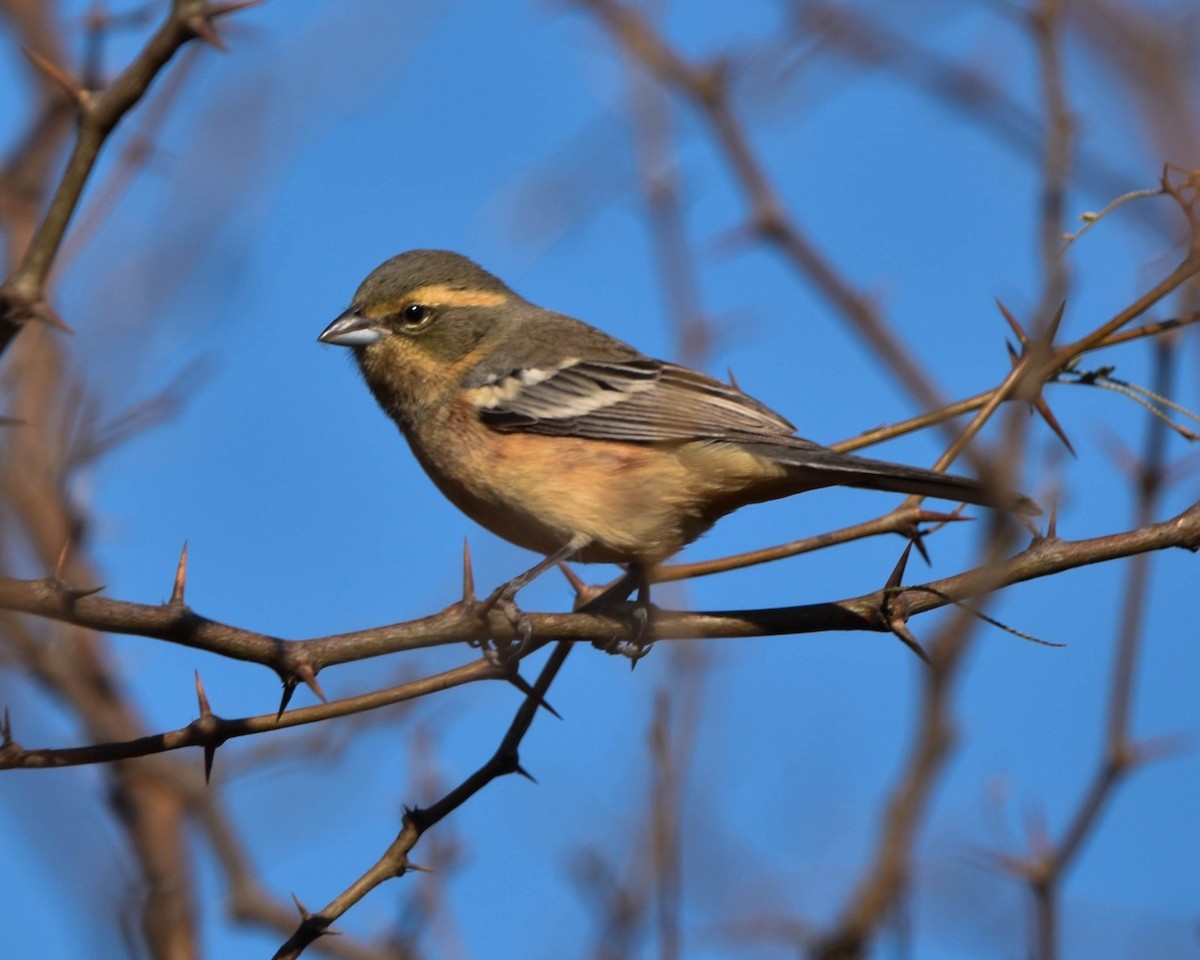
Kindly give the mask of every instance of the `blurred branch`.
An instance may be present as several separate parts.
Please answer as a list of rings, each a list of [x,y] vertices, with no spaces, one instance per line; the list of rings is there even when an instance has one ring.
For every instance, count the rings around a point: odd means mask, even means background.
[[[37,100],[28,129],[0,175],[0,210],[8,265],[16,268],[0,290],[0,351],[7,347],[28,319],[37,318],[62,326],[45,298],[48,280],[67,225],[108,135],[168,58],[161,31],[124,75],[102,93],[89,89],[101,72],[100,50],[108,28],[96,6],[89,21],[88,62],[81,82],[64,70],[66,42],[55,4],[9,1],[0,8],[14,26],[28,57]],[[6,400],[23,425],[6,432],[0,466],[0,500],[5,528],[0,555],[3,568],[54,568],[55,578],[95,579],[83,546],[92,521],[89,514],[68,491],[79,465],[129,435],[129,431],[171,412],[170,392],[131,412],[105,435],[94,418],[93,408],[52,332],[37,323],[7,356],[3,383]],[[153,958],[181,960],[198,955],[192,864],[185,829],[189,803],[173,761],[160,758],[148,764],[113,764],[99,785],[133,862],[126,908],[140,926],[140,951]],[[7,650],[26,675],[57,700],[86,737],[97,740],[135,740],[145,727],[99,635],[75,625],[54,625],[5,614],[2,627]],[[73,115],[77,121],[75,147],[52,197],[47,199]],[[177,2],[172,18],[214,15],[232,8]],[[201,19],[187,27],[205,32],[208,21]]]
[[[116,208],[130,186],[156,156],[156,142],[163,128],[171,117],[199,59],[201,47],[192,46],[182,51],[178,66],[165,76],[155,96],[149,94],[136,131],[122,141],[116,163],[104,182],[96,185],[92,190],[93,199],[80,213],[74,230],[64,239],[58,258],[57,266],[60,271],[90,242],[106,219]]]
[[[1051,344],[1041,342],[1054,314],[1067,299],[1069,281],[1067,262],[1062,255],[1062,238],[1064,230],[1066,194],[1071,172],[1074,146],[1074,125],[1065,87],[1063,61],[1063,38],[1067,8],[1066,0],[1040,0],[1028,11],[1028,20],[1037,53],[1043,105],[1046,113],[1042,149],[1042,183],[1038,234],[1043,276],[1040,302],[1036,315],[1033,340],[1039,352],[1047,350]]]
[[[695,366],[700,364],[710,351],[714,335],[711,321],[703,311],[698,283],[689,245],[683,208],[683,182],[673,143],[670,104],[663,90],[649,79],[638,62],[630,59],[627,63],[629,77],[634,149],[647,222],[668,309],[682,362]]]
[[[933,101],[953,109],[963,121],[993,133],[999,141],[1031,160],[1045,162],[1048,156],[1045,119],[999,85],[982,68],[951,58],[889,26],[886,17],[869,15],[852,4],[828,2],[824,0],[798,0],[794,5],[791,45],[812,42],[816,37],[829,49],[866,69],[883,69]],[[1114,168],[1103,155],[1080,148],[1078,161],[1073,172],[1078,185],[1098,197],[1113,197],[1128,190],[1132,177]],[[990,5],[1003,7],[1001,16],[1027,29],[1032,17],[1027,7],[1004,0]],[[1096,4],[1092,2],[1075,9],[1088,11],[1073,22],[1087,32],[1095,18]],[[981,62],[987,67],[993,63],[991,44]],[[1042,60],[1043,97],[1046,91],[1047,62]],[[1139,218],[1145,223],[1150,217],[1142,211]],[[1050,302],[1048,308],[1051,312],[1057,302]]]
[[[1149,588],[1150,554],[1134,555],[1127,569],[1114,658],[1107,722],[1099,764],[1056,845],[1039,830],[1030,837],[1031,851],[1024,857],[1004,856],[1000,862],[1030,886],[1036,915],[1033,957],[1037,960],[1055,960],[1059,955],[1059,902],[1065,878],[1089,839],[1095,835],[1104,809],[1121,782],[1140,764],[1161,751],[1135,741],[1131,733],[1131,711]],[[1167,423],[1152,417],[1148,424],[1143,455],[1137,465],[1134,487],[1137,492],[1136,524],[1150,524],[1164,487]],[[1172,392],[1172,364],[1174,352],[1170,344],[1160,342],[1155,353],[1155,391],[1166,396]]]
[[[1196,80],[1195,31],[1187,27],[1192,10],[1187,3],[1177,5],[1176,12],[1163,15],[1142,3],[1125,0],[1091,0],[1084,6],[1076,5],[1072,25],[1077,35],[1097,55],[1103,72],[1118,81],[1121,92],[1133,96],[1135,103],[1129,117],[1142,125],[1150,142],[1149,155],[1189,167],[1200,163],[1200,100]]]
[[[611,0],[576,0],[579,6],[589,9],[612,35],[618,46],[698,110],[750,208],[748,231],[777,249],[855,328],[923,407],[938,408],[945,402],[901,339],[886,325],[868,300],[853,289],[787,214],[764,169],[733,106],[730,91],[730,66],[726,61],[697,66],[678,54],[634,7]]]
[[[908,887],[911,853],[918,828],[939,774],[955,740],[950,693],[970,635],[976,624],[970,612],[961,609],[942,629],[932,644],[932,669],[922,674],[922,691],[918,719],[909,758],[887,802],[873,856],[863,871],[863,876],[830,933],[818,940],[809,953],[820,960],[849,960],[863,956],[863,949]]]
[[[676,645],[667,651],[668,661],[663,680],[657,684],[646,742],[644,797],[629,804],[630,811],[641,812],[641,822],[623,833],[625,846],[610,834],[578,851],[572,859],[571,873],[583,906],[593,915],[596,929],[592,960],[621,960],[645,952],[639,949],[652,932],[657,938],[659,960],[673,960],[683,954],[684,932],[683,915],[689,876],[684,868],[689,837],[684,811],[690,796],[688,786],[690,768],[698,759],[696,750],[705,704],[705,683],[712,670],[711,659],[701,647]]]
[[[128,111],[140,101],[160,72],[184,44],[196,38],[221,46],[212,26],[213,19],[254,5],[258,0],[214,4],[204,0],[172,0],[170,13],[128,67],[102,91],[92,91],[66,73],[60,65],[38,50],[26,50],[34,64],[65,91],[73,101],[77,119],[76,140],[58,185],[42,219],[15,270],[0,288],[0,354],[6,349],[25,322],[32,318],[53,319],[54,315],[45,301],[47,281],[68,227],[99,156],[113,130]]]
[[[888,797],[873,855],[830,931],[818,940],[809,953],[820,960],[858,960],[909,888],[912,857],[918,831],[936,783],[955,741],[953,690],[962,663],[979,624],[976,605],[960,605],[928,646],[926,660],[930,668],[921,675],[922,687],[918,718],[908,761]],[[978,580],[975,596],[986,600],[1005,581],[1011,561],[1003,558],[1016,541],[1016,527],[993,514],[979,564],[971,575]],[[1004,448],[998,458],[1001,462],[1017,462],[1024,447],[1029,420],[1013,411],[1004,420]],[[894,606],[883,603],[893,632],[911,648],[922,650],[907,625],[912,612],[902,600]],[[906,550],[890,580],[900,582],[908,554]],[[1038,540],[1026,552],[1037,549],[1048,540]]]
[[[24,65],[36,91],[27,129],[0,172],[0,221],[4,222],[5,264],[13,264],[25,251],[35,228],[50,177],[56,167],[62,144],[69,132],[73,110],[71,98],[55,82],[26,60]],[[41,50],[55,62],[63,62],[64,54],[54,4],[43,0],[4,0],[0,5],[0,15],[7,19],[18,42],[28,49]]]

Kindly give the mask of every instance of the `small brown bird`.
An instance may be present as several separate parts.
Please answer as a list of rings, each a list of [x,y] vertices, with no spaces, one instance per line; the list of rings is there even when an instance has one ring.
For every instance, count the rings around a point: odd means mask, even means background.
[[[522,584],[560,560],[624,563],[644,571],[692,542],[721,517],[745,505],[835,485],[923,495],[1036,514],[1038,508],[1023,496],[1002,496],[973,479],[839,453],[799,437],[790,422],[737,388],[685,367],[654,359],[585,323],[530,303],[472,261],[450,251],[413,250],[386,261],[363,281],[351,306],[319,335],[322,342],[350,347],[366,382],[382,409],[396,422],[425,471],[456,506],[490,531],[547,558],[518,580]]]

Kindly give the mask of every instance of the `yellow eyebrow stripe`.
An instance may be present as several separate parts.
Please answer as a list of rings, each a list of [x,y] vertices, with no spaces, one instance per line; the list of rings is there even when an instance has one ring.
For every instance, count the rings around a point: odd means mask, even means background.
[[[367,312],[369,316],[380,317],[395,313],[409,304],[417,303],[433,306],[458,307],[495,307],[508,302],[509,298],[506,294],[486,291],[456,289],[443,284],[430,284],[407,293],[402,297],[372,305]]]

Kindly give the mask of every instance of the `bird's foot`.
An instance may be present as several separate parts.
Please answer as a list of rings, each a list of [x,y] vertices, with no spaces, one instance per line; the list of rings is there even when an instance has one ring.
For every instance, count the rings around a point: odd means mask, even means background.
[[[479,605],[480,611],[486,621],[492,610],[500,611],[512,630],[512,637],[502,642],[493,636],[481,644],[486,658],[500,665],[506,665],[523,656],[532,641],[533,625],[531,618],[520,610],[515,599],[516,595],[525,584],[519,576],[498,587]]]
[[[512,638],[502,645],[493,637],[480,643],[489,659],[504,664],[528,651],[532,640],[533,626],[532,620],[518,609],[515,599],[519,591],[550,568],[569,559],[588,543],[588,538],[578,534],[566,544],[527,570],[498,587],[483,601],[478,604],[478,611],[486,623],[492,610],[497,609],[504,615],[512,629]]]
[[[622,637],[614,637],[605,642],[597,641],[594,645],[608,653],[627,657],[631,662],[631,669],[635,667],[639,661],[649,653],[654,643],[651,627],[652,608],[649,599],[649,585],[643,578],[638,586],[637,596],[629,613],[630,627],[629,635]]]

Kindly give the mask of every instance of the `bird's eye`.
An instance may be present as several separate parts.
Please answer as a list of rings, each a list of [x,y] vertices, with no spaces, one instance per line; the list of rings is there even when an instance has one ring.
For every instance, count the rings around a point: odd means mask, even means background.
[[[410,304],[403,309],[401,316],[402,321],[406,327],[417,327],[422,325],[428,321],[431,317],[433,312],[431,308],[422,304]]]

